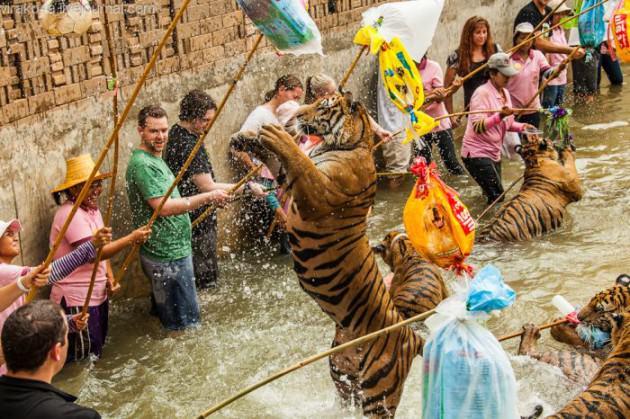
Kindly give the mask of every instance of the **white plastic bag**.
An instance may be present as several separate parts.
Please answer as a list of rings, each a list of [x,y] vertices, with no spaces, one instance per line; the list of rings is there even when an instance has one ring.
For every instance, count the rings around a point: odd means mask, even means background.
[[[519,134],[514,132],[506,132],[503,140],[502,147],[502,156],[507,159],[512,160],[517,160],[520,158],[519,154],[515,152],[515,147],[521,145]]]
[[[466,311],[466,293],[460,293],[444,301],[435,310],[439,313],[426,320],[426,324],[431,330],[431,334],[424,346],[423,363],[423,398],[422,419],[513,419],[518,418],[517,408],[518,404],[516,380],[508,357],[494,335],[478,323],[479,319],[487,318],[488,314]]]

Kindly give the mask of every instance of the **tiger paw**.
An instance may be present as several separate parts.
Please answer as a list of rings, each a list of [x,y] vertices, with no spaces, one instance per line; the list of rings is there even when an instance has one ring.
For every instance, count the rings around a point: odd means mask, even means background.
[[[274,150],[287,144],[293,143],[293,137],[288,133],[281,127],[277,125],[263,125],[259,133],[260,139],[263,145],[268,148]]]

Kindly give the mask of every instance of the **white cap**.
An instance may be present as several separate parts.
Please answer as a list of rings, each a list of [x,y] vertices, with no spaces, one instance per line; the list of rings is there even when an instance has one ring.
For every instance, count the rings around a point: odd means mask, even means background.
[[[524,33],[528,34],[534,32],[534,28],[532,24],[528,22],[522,22],[516,26],[514,30],[514,34],[519,33]]]
[[[21,230],[21,225],[18,219],[12,219],[7,222],[2,220],[0,220],[0,237],[5,234],[6,231],[12,231],[16,232]]]
[[[571,12],[573,10],[566,5],[566,0],[552,0],[546,5],[556,12],[557,13]],[[559,7],[557,5],[561,4]],[[557,11],[556,7],[558,7]]]

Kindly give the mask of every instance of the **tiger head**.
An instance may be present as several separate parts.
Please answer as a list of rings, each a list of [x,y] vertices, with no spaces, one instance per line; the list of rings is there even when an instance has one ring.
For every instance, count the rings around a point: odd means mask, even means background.
[[[520,154],[524,161],[526,167],[537,167],[539,160],[545,159],[558,160],[559,156],[551,140],[537,135],[530,135],[523,138],[521,146],[516,146],[516,151]]]
[[[594,326],[606,332],[610,332],[612,327],[610,320],[610,315],[623,312],[630,308],[630,277],[625,274],[618,277],[614,286],[598,293],[578,312],[578,319],[582,322]]]
[[[333,95],[324,97],[311,104],[300,106],[295,115],[299,131],[306,134],[313,134],[321,136],[328,149],[339,149],[348,150],[362,146],[371,147],[373,134],[369,123],[368,114],[365,108],[361,103],[354,101],[349,93],[337,93]]]
[[[408,239],[407,234],[401,233],[397,231],[392,231],[386,235],[382,241],[371,248],[376,254],[380,255],[384,262],[389,266],[391,270],[394,270],[408,254],[410,251],[414,251],[410,240]]]

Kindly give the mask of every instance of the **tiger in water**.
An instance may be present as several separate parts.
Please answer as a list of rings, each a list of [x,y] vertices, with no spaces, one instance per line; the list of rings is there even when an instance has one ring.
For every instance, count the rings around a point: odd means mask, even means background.
[[[548,418],[557,419],[580,418],[630,418],[630,312],[606,314],[607,321],[612,327],[611,335],[612,343],[612,350],[586,389],[577,396],[558,412]]]
[[[579,201],[582,196],[582,187],[575,165],[575,159],[571,150],[567,148],[558,153],[550,140],[531,135],[520,148],[519,152],[525,163],[524,181],[519,193],[502,206],[486,228],[482,229],[479,237],[481,241],[526,241],[550,232],[560,227],[566,216],[566,208],[569,203]]]
[[[574,325],[565,323],[552,328],[552,335],[556,340],[574,346],[575,350],[557,350],[538,352],[535,345],[540,336],[539,330],[532,324],[525,325],[519,348],[518,355],[527,355],[538,360],[560,368],[564,375],[574,382],[581,385],[587,385],[595,375],[611,349],[609,344],[602,350],[594,349],[580,337]],[[621,274],[617,279],[615,285],[597,293],[578,313],[578,318],[583,325],[596,327],[602,331],[610,333],[613,327],[611,323],[611,314],[619,314],[630,310],[630,277]]]
[[[376,173],[372,155],[373,135],[365,107],[347,95],[335,94],[299,108],[295,116],[300,132],[322,136],[322,142],[307,156],[300,151],[294,138],[279,126],[264,126],[258,134],[245,132],[235,134],[230,142],[234,148],[255,153],[271,168],[280,163],[284,172],[285,188],[293,199],[287,215],[287,227],[294,266],[300,285],[345,334],[346,339],[358,337],[394,324],[404,320],[384,284],[366,234],[368,213],[374,202],[376,190]],[[405,381],[414,358],[421,350],[424,341],[409,327],[404,327],[362,345],[359,357],[353,360],[355,375],[347,378],[355,383],[356,395],[367,417],[393,417],[399,403]]]
[[[416,252],[406,234],[397,232],[389,232],[383,240],[372,248],[375,253],[380,255],[393,272],[393,278],[389,287],[389,292],[394,304],[404,319],[409,318],[434,308],[447,296],[447,290],[438,268],[423,258]],[[330,367],[331,375],[338,391],[348,400],[355,400],[360,390],[356,378],[366,349],[364,345],[355,347],[330,355]],[[333,346],[338,346],[356,337],[337,325]]]

